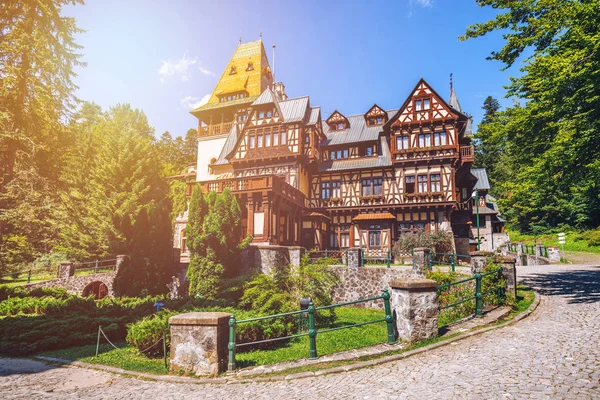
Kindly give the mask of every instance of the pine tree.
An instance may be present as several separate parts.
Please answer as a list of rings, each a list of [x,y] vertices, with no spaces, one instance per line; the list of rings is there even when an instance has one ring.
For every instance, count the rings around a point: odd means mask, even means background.
[[[57,181],[61,168],[60,156],[67,144],[66,130],[62,122],[68,118],[76,100],[73,93],[76,88],[72,81],[74,67],[81,65],[78,45],[74,41],[74,35],[79,32],[74,19],[60,15],[64,5],[82,3],[77,0],[41,0],[19,1],[2,2],[0,9],[0,24],[2,35],[0,42],[0,69],[1,73],[0,96],[0,271],[6,264],[30,260],[39,254],[50,250],[58,228],[50,223],[57,203]]]

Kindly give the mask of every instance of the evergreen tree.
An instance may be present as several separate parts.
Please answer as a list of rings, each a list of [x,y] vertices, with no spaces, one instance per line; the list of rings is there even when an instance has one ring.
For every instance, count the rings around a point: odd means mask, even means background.
[[[62,121],[67,120],[76,100],[73,93],[76,88],[72,81],[75,66],[81,65],[78,52],[80,48],[74,41],[73,36],[80,31],[72,18],[61,16],[61,10],[65,5],[80,3],[76,0],[41,0],[19,1],[14,0],[1,3],[0,14],[1,39],[0,44],[0,69],[1,73],[0,96],[0,271],[9,263],[29,261],[41,253],[49,251],[58,228],[51,223],[57,202],[57,191],[56,182],[60,173],[60,156],[67,144],[67,135]]]

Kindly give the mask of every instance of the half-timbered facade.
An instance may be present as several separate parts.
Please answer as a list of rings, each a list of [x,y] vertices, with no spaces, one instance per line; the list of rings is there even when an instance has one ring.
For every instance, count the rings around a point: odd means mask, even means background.
[[[197,180],[204,191],[232,190],[242,205],[244,231],[253,235],[255,244],[300,245],[308,248],[331,249],[354,247],[390,249],[396,239],[406,232],[445,229],[453,231],[458,252],[468,251],[472,204],[469,200],[477,179],[470,172],[473,156],[471,121],[462,111],[452,86],[448,102],[422,78],[398,108],[387,110],[374,103],[364,114],[344,115],[341,107],[329,115],[321,115],[320,108],[311,105],[309,97],[288,98],[283,83],[274,83],[261,40],[239,45],[207,105],[191,111],[199,120],[199,148]]]

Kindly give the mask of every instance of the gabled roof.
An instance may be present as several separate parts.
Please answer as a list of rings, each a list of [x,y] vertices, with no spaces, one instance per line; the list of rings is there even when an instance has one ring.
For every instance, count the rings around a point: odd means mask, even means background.
[[[349,128],[342,130],[330,130],[326,121],[322,125],[324,134],[326,135],[327,139],[320,143],[323,146],[331,146],[361,142],[377,141],[380,134],[383,130],[383,125],[369,126],[367,124],[363,114],[359,114],[346,117],[349,121]],[[396,113],[398,110],[388,110],[387,112],[388,118]]]
[[[277,97],[272,91],[270,88],[266,88],[260,95],[252,104],[252,106],[254,106],[264,104],[275,103],[277,98]]]
[[[320,111],[320,107],[312,107],[310,110],[309,118],[308,119],[307,125],[314,125],[318,123],[319,119]]]
[[[337,110],[333,110],[335,111],[327,118],[325,122],[328,124],[332,123],[333,120],[345,120],[348,125],[351,125],[350,122],[346,116],[345,116]]]
[[[279,101],[279,104],[284,122],[294,122],[303,120],[309,111],[310,107],[309,96],[299,97],[300,98],[288,99],[283,101]]]
[[[364,115],[365,118],[367,118],[368,114],[372,112],[374,109],[378,109],[379,110],[384,114],[386,113],[385,110],[376,104],[374,104]]]
[[[212,165],[225,165],[229,164],[227,157],[230,153],[234,151],[237,142],[238,136],[237,124],[234,123],[228,136],[224,144],[218,159]]]
[[[382,154],[376,157],[361,157],[326,161],[321,163],[320,168],[320,172],[326,172],[358,169],[367,168],[375,168],[388,167],[392,165],[389,147],[385,137],[380,137],[380,143]]]
[[[474,189],[485,190],[489,190],[490,188],[490,184],[488,178],[487,173],[485,168],[471,168],[471,174],[477,178],[477,182],[475,185]]]

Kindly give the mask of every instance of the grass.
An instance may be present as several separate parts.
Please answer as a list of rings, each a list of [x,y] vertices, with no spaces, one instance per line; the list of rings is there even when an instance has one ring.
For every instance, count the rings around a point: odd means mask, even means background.
[[[533,245],[535,240],[536,243],[541,243],[547,246],[558,247],[563,248],[558,242],[558,237],[556,233],[539,235],[526,234],[522,234],[516,231],[508,231],[512,243],[513,242],[522,242],[529,245]],[[590,246],[587,241],[581,237],[582,233],[572,232],[565,232],[566,242],[564,246],[565,251],[576,252],[583,252],[600,254],[600,246]]]
[[[96,345],[89,345],[39,353],[38,355],[48,357],[58,358],[89,363],[106,365],[132,371],[160,374],[164,374],[168,371],[164,366],[164,359],[147,358],[136,349],[123,342],[114,344],[120,349],[115,349],[107,343],[101,344],[99,350],[99,356],[95,358]]]
[[[316,342],[318,355],[320,356],[357,348],[383,343],[387,340],[387,328],[385,322],[381,322],[354,328],[345,329],[317,334]],[[236,353],[236,363],[240,368],[257,365],[266,365],[309,357],[309,337],[294,338],[283,345],[271,350],[256,350]],[[385,314],[383,310],[379,310],[360,308],[336,308],[336,320],[334,324],[336,327],[375,320],[384,318]]]

